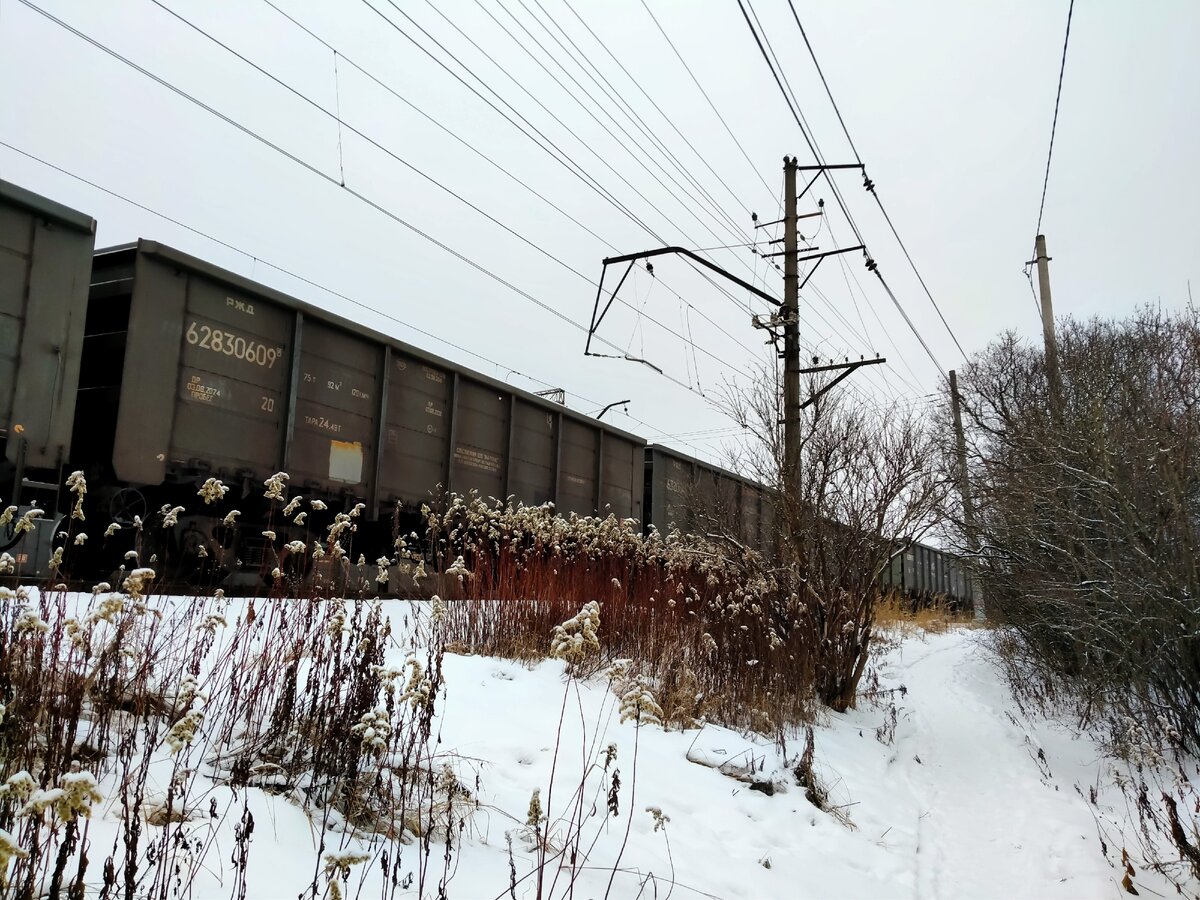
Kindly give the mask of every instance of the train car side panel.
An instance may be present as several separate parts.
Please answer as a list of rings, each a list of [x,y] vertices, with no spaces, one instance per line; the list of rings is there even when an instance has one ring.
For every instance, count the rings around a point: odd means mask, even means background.
[[[504,499],[507,468],[510,407],[510,397],[483,383],[460,377],[458,399],[455,411],[455,437],[453,452],[451,483],[454,491],[464,495],[473,490],[483,498]]]
[[[635,467],[643,458],[643,448],[629,441],[623,440],[611,435],[605,435],[603,450],[600,509],[601,514],[611,513],[619,518],[641,518],[642,493],[643,489],[641,479],[635,477]]]
[[[160,484],[164,481],[171,438],[180,356],[183,343],[187,288],[187,276],[182,272],[138,252],[135,262],[133,293],[127,332],[120,405],[118,409],[112,465],[119,480],[140,484]]]
[[[593,515],[596,505],[597,435],[596,430],[577,420],[564,417],[561,448],[558,510],[564,514],[573,512],[581,515]]]
[[[444,368],[432,366],[399,351],[393,351],[391,360],[384,441],[380,451],[383,458],[380,495],[383,499],[417,506],[430,500],[439,486],[446,488],[446,462],[448,458],[452,415],[452,375]]]
[[[277,469],[287,408],[288,352],[292,331],[292,314],[269,303],[235,292],[195,274],[189,275],[170,455],[171,463],[186,466],[199,460],[215,469],[250,470],[261,479]]]
[[[558,417],[553,413],[517,398],[513,410],[513,431],[508,492],[518,501],[528,505],[538,505],[555,500],[555,464],[558,436]]]
[[[293,483],[333,493],[346,492],[357,498],[370,496],[374,470],[377,410],[379,401],[378,373],[381,367],[382,347],[367,339],[349,334],[308,317],[304,322],[300,351],[300,366],[295,403],[295,425],[288,457],[288,468]]]
[[[70,450],[96,223],[90,217],[0,180],[0,435],[20,434],[25,465],[49,468],[65,460]],[[19,441],[6,441],[6,458],[15,463]]]

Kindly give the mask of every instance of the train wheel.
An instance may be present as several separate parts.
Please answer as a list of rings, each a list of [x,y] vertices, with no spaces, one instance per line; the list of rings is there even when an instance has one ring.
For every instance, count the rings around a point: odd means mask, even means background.
[[[145,526],[148,513],[148,504],[142,492],[134,488],[124,487],[115,492],[109,500],[109,513],[110,521],[115,522],[123,528],[131,527],[136,516]]]

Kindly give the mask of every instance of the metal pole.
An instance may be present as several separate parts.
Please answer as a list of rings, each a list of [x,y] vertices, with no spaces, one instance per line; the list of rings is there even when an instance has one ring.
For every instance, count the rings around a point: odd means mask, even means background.
[[[1051,411],[1056,415],[1061,411],[1061,385],[1054,318],[1048,270],[1048,260],[1045,237],[1040,234],[1036,236],[1035,253],[1038,272],[1041,310],[1045,350],[1045,362]]]
[[[784,334],[784,458],[783,485],[789,501],[795,502],[798,472],[800,411],[800,361],[798,303],[798,227],[796,181],[797,159],[784,157],[785,186],[784,253],[784,301],[782,309]]]
[[[958,390],[956,370],[949,370],[949,378],[953,424],[955,432],[959,474],[959,486],[963,507],[964,532],[971,552],[977,552],[979,548],[975,532],[973,504],[967,462],[966,446],[961,414],[960,397]],[[964,577],[972,578],[972,597],[974,617],[977,621],[983,621],[985,612],[982,594],[978,581],[968,572],[964,573]]]

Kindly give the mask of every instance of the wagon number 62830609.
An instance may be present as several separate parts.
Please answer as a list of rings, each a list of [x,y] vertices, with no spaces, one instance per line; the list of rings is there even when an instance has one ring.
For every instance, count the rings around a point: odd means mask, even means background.
[[[186,339],[189,344],[249,362],[265,368],[273,368],[282,354],[282,349],[263,344],[228,331],[190,321],[186,331]]]

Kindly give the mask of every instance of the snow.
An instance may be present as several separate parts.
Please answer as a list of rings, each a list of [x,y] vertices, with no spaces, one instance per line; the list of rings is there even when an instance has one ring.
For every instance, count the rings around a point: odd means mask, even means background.
[[[1119,844],[1101,851],[1097,815],[1124,815],[1122,798],[1103,787],[1110,764],[1096,744],[1063,721],[1028,717],[1017,708],[986,648],[987,631],[961,628],[934,635],[914,630],[886,643],[874,663],[879,688],[846,714],[823,713],[815,727],[816,773],[834,809],[822,812],[807,800],[792,771],[805,745],[803,732],[779,736],[746,735],[711,725],[681,732],[622,719],[620,700],[603,674],[570,680],[565,660],[550,659],[531,665],[492,658],[447,654],[434,734],[436,759],[449,764],[472,795],[474,810],[450,856],[447,897],[487,898],[513,896],[536,897],[537,840],[526,823],[534,792],[549,819],[549,862],[543,886],[544,896],[577,896],[770,898],[897,897],[909,898],[1122,897]],[[342,831],[324,833],[289,794],[230,787],[208,780],[203,767],[195,775],[200,813],[187,825],[204,846],[192,868],[190,897],[229,897],[237,891],[235,830],[254,816],[245,877],[246,897],[295,897],[333,873],[348,873],[341,895],[416,897],[419,879],[387,893],[378,854],[397,845]],[[91,815],[89,883],[98,880],[103,857],[120,842],[121,816],[114,777],[106,777]],[[424,894],[435,897],[443,876],[444,840],[438,835],[433,840]],[[581,823],[579,866],[558,865],[573,820]],[[1168,896],[1175,891],[1138,866],[1138,888]],[[398,634],[414,608],[397,600],[386,604]],[[384,665],[402,673],[408,648],[398,639]],[[418,870],[420,844],[402,847],[402,873]],[[608,814],[612,771],[620,770],[615,815]],[[1086,799],[1089,785],[1101,786],[1098,808]],[[155,788],[166,797],[169,762]],[[158,811],[177,822],[184,810]],[[234,621],[239,601],[230,601],[229,620]]]

